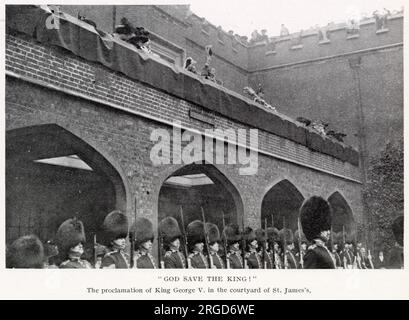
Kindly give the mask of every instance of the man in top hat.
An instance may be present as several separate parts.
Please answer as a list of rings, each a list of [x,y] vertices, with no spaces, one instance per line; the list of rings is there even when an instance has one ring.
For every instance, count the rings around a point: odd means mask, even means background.
[[[147,268],[150,269],[155,269],[156,265],[155,260],[151,253],[154,236],[152,223],[148,219],[144,218],[137,218],[133,225],[131,229],[134,233],[134,248],[135,252],[134,257],[134,268],[141,269]]]
[[[7,249],[6,254],[6,268],[18,268],[39,269],[44,268],[44,250],[42,242],[34,235],[28,235],[19,238],[12,243]]]
[[[248,227],[246,227],[243,233],[243,235],[244,239],[245,239],[247,252],[245,252],[245,258],[247,262],[247,267],[250,269],[262,269],[263,267],[263,263],[259,253],[257,250],[258,248],[258,243],[256,235],[252,228]]]
[[[238,224],[230,224],[226,225],[223,231],[223,237],[227,244],[227,248],[228,252],[226,254],[226,269],[243,269],[243,263],[242,258],[240,252],[240,245],[241,237]]]
[[[163,245],[164,250],[166,251],[164,255],[164,267],[173,269],[186,268],[187,266],[186,259],[180,251],[180,247],[181,243],[180,240],[182,236],[178,223],[176,219],[172,217],[167,217],[160,221],[159,226],[159,238]]]
[[[126,240],[128,236],[128,232],[129,228],[128,219],[126,215],[120,211],[114,210],[107,215],[104,220],[102,228],[102,236],[103,244],[108,248],[109,252],[105,254],[104,258],[102,260],[101,268],[106,268],[125,269],[129,268],[130,264],[130,259],[129,254],[125,253],[126,244]]]
[[[60,264],[59,268],[92,268],[91,264],[86,260],[80,258],[84,252],[84,245],[86,241],[84,228],[82,222],[76,218],[72,218],[74,219],[69,219],[63,222],[58,229],[56,235],[56,240],[57,246],[59,250],[60,256],[63,262]]]
[[[403,216],[399,216],[392,222],[392,230],[396,241],[394,246],[391,250],[389,255],[388,264],[388,268],[393,269],[403,269],[404,264],[403,241],[403,232],[404,220]]]
[[[218,227],[215,224],[211,223],[206,223],[206,230],[208,238],[209,247],[210,253],[210,258],[212,262],[211,264],[213,268],[221,269],[225,268],[223,260],[219,255],[218,253],[220,249],[220,235]]]
[[[203,254],[204,250],[205,238],[205,234],[204,225],[202,221],[196,220],[188,224],[186,230],[187,236],[186,234],[188,244],[190,248],[189,249],[191,253],[189,254],[188,258],[190,261],[190,266],[193,268],[205,269],[210,267],[206,256]]]
[[[330,237],[330,233],[332,217],[331,207],[328,202],[321,197],[317,196],[313,196],[304,202],[300,210],[300,219],[303,231],[308,241],[313,244],[308,249],[304,258],[304,269],[328,269],[335,268],[335,263],[331,254],[326,245]]]
[[[284,228],[280,231],[282,239],[282,243],[285,244],[284,253],[284,264],[285,269],[298,269],[298,263],[293,251],[295,247],[294,244],[294,238],[292,230],[287,228]]]
[[[271,268],[274,269],[282,269],[282,263],[279,251],[280,241],[280,234],[278,229],[274,227],[270,227],[268,228],[267,229],[267,234],[269,253],[270,259],[272,262]],[[269,268],[269,266],[266,267]]]
[[[269,247],[265,230],[264,230],[260,228],[255,230],[255,232],[259,250],[258,251],[261,258],[262,264],[262,268],[267,269],[272,269],[273,265],[273,260],[270,255],[269,252]]]

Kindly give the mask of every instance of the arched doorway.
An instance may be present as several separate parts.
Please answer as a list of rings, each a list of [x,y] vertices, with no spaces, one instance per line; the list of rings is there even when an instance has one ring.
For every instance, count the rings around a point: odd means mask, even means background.
[[[110,162],[88,144],[73,134],[59,126],[52,124],[20,128],[6,132],[6,240],[8,244],[24,234],[36,234],[43,242],[53,238],[59,225],[68,218],[77,217],[84,222],[87,239],[91,243],[93,234],[98,232],[106,214],[116,208],[125,211],[126,207],[126,190],[120,175]]]
[[[285,227],[294,231],[298,229],[297,224],[299,210],[304,200],[303,196],[291,182],[287,180],[282,180],[276,184],[267,192],[262,201],[261,216],[261,224],[264,228],[265,222],[267,220],[267,226],[271,226],[273,222],[275,227],[281,230],[284,226],[284,217],[285,219]]]
[[[221,233],[223,226],[223,214],[225,218],[225,225],[231,222],[240,223],[243,216],[243,206],[241,198],[237,190],[233,185],[215,166],[207,164],[192,164],[181,168],[168,177],[162,185],[159,193],[158,208],[158,217],[159,221],[167,216],[173,216],[181,225],[181,210],[183,211],[184,221],[184,226],[196,219],[202,220],[201,207],[205,214],[206,222],[211,222],[217,225]]]
[[[342,232],[345,227],[345,232],[350,233],[355,231],[355,227],[354,223],[353,214],[351,209],[344,197],[338,192],[334,192],[328,199],[333,211],[332,222],[332,228],[334,232]]]

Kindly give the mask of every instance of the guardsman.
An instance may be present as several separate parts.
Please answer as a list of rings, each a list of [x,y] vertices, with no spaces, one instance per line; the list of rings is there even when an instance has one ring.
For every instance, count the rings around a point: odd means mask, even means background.
[[[252,228],[248,227],[247,226],[244,230],[243,234],[244,240],[245,238],[247,252],[245,252],[245,258],[247,262],[247,265],[249,269],[262,269],[263,265],[261,257],[258,251],[257,252],[258,247],[258,243],[256,235]]]
[[[172,269],[187,268],[186,258],[184,256],[180,251],[181,244],[180,240],[182,236],[178,223],[176,219],[172,217],[167,217],[160,221],[159,226],[159,236],[162,241],[165,252],[164,257],[164,267]]]
[[[299,268],[303,268],[303,261],[308,245],[307,239],[306,238],[303,232],[299,230],[296,230],[294,234],[295,242],[296,246],[298,247],[298,251],[295,255],[298,265]]]
[[[272,269],[273,265],[273,261],[269,253],[269,247],[265,230],[261,229],[256,229],[255,233],[258,244],[259,252],[259,256],[261,257],[262,265],[264,269]]]
[[[58,257],[59,253],[57,245],[51,240],[48,240],[44,245],[44,255],[45,257],[44,268],[52,269],[59,268],[56,264],[56,258]]]
[[[267,237],[269,252],[269,256],[272,262],[272,264],[271,268],[274,269],[281,269],[282,265],[280,256],[279,252],[280,234],[278,229],[274,227],[271,227],[267,228]],[[269,268],[269,266],[266,267]]]
[[[153,227],[151,222],[145,218],[137,218],[132,227],[130,232],[134,232],[135,238],[134,248],[135,252],[134,257],[134,262],[133,267],[139,269],[153,269],[157,268],[155,260],[151,253],[152,251],[152,246],[154,239]]]
[[[188,257],[190,264],[192,268],[204,269],[209,268],[209,264],[206,256],[204,255],[205,235],[204,225],[202,221],[196,220],[188,224],[186,230],[186,235],[190,253]]]
[[[292,230],[287,228],[283,228],[280,232],[282,240],[281,241],[285,246],[283,255],[285,255],[284,261],[288,264],[284,267],[287,269],[298,269],[298,263],[293,251],[295,247],[294,244],[294,238]]]
[[[72,218],[74,219],[69,219],[63,222],[58,229],[56,235],[56,241],[62,263],[59,266],[59,268],[84,268],[88,269],[92,268],[91,264],[86,260],[80,258],[84,253],[84,245],[86,241],[84,229],[82,222],[76,218]]]
[[[34,235],[28,235],[19,238],[12,243],[7,249],[6,254],[6,268],[16,268],[39,269],[44,268],[44,250],[42,242]]]
[[[333,234],[332,253],[335,260],[335,264],[337,269],[342,269],[343,267],[341,256],[339,252],[340,250],[339,245],[340,247],[340,242],[342,238],[342,233],[333,233]]]
[[[354,261],[354,256],[351,250],[352,246],[352,238],[348,235],[347,235],[344,246],[344,249],[341,256],[342,261],[344,269],[352,269]]]
[[[244,269],[242,258],[240,254],[240,247],[241,235],[239,230],[239,226],[236,224],[231,223],[231,224],[226,225],[223,231],[223,237],[227,244],[227,251],[226,258],[227,264],[226,269]]]
[[[129,226],[127,215],[118,210],[114,210],[105,217],[102,228],[102,239],[103,243],[109,250],[102,259],[101,268],[104,269],[108,268],[121,269],[127,269],[130,265],[130,259],[129,254],[125,252],[126,244],[126,240],[128,236]]]
[[[223,269],[225,268],[223,260],[219,255],[218,253],[220,249],[220,233],[218,228],[216,224],[210,223],[206,223],[206,229],[208,237],[209,246],[210,254],[210,259],[212,260],[212,264],[213,268],[219,269]]]
[[[332,216],[331,208],[328,202],[322,198],[317,196],[313,196],[304,202],[300,210],[300,219],[303,231],[308,241],[312,244],[307,250],[304,260],[304,269],[335,269],[335,262],[331,253],[326,245],[330,237]]]
[[[404,265],[403,237],[404,220],[403,216],[399,216],[392,222],[392,230],[396,241],[394,247],[391,249],[388,260],[388,267],[386,268],[393,269],[403,269]]]

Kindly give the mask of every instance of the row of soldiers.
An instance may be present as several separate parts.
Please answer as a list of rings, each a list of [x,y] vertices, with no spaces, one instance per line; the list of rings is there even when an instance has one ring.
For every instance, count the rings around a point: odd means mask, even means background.
[[[237,224],[231,223],[224,226],[221,233],[216,224],[205,222],[204,212],[202,211],[203,221],[195,220],[188,224],[185,231],[183,222],[180,229],[178,221],[172,217],[167,217],[159,222],[158,252],[159,264],[152,254],[154,238],[153,224],[147,219],[142,217],[136,219],[130,228],[127,215],[117,210],[110,213],[106,216],[102,225],[102,231],[98,240],[94,237],[92,264],[84,258],[85,232],[83,223],[76,218],[65,220],[57,230],[54,246],[47,243],[43,245],[35,235],[24,236],[16,240],[7,250],[6,263],[8,268],[116,268],[120,269],[135,268],[164,268],[271,269],[292,269],[353,268],[370,269],[375,268],[370,256],[358,242],[356,249],[352,240],[345,237],[344,233],[331,234],[331,207],[323,198],[315,196],[305,201],[300,210],[299,227],[295,234],[285,227],[280,231],[273,227],[254,230],[249,227],[240,229]],[[382,267],[403,267],[403,217],[401,216],[392,224],[397,244],[391,253],[393,265],[385,263]],[[131,245],[127,250],[128,239]]]

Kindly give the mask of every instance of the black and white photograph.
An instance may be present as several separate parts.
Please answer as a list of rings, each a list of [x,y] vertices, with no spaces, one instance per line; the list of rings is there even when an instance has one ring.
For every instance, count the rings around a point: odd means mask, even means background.
[[[130,272],[146,278],[185,273],[171,269],[188,269],[189,275],[221,276],[220,282],[237,273],[246,276],[247,286],[258,281],[267,285],[278,273],[282,279],[302,276],[309,269],[318,269],[328,277],[366,277],[404,269],[404,0],[351,1],[268,1],[160,2],[85,4],[78,3],[28,4],[7,3],[4,7],[4,128],[4,201],[1,227],[4,241],[2,271],[11,276],[20,269],[39,269],[56,277],[64,277],[64,269],[100,269],[76,272],[85,276],[108,278],[119,272],[101,269],[147,269]],[[268,287],[285,295],[290,289]],[[192,269],[239,269],[229,271]],[[408,283],[408,277],[402,275],[402,283]]]

